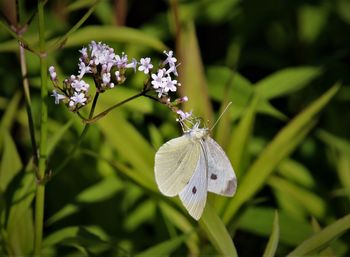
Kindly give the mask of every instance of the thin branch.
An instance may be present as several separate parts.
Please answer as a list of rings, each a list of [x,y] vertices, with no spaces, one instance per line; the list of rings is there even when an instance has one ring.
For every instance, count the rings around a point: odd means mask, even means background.
[[[79,137],[78,141],[76,143],[70,151],[66,158],[66,160],[65,158],[59,167],[58,167],[52,175],[52,176],[56,176],[57,174],[63,170],[63,169],[68,163],[72,158],[74,155],[74,154],[80,145],[88,130],[90,126],[90,124],[85,124],[84,128],[82,132]],[[92,106],[90,111],[89,118],[92,118],[97,102],[99,95],[98,91],[97,93],[96,91],[93,101]]]
[[[87,12],[71,29],[64,35],[59,39],[52,45],[48,47],[48,52],[50,52],[58,48],[62,47],[67,40],[69,36],[82,26],[82,25],[89,17],[94,11],[97,5],[100,1],[101,0],[97,0]]]

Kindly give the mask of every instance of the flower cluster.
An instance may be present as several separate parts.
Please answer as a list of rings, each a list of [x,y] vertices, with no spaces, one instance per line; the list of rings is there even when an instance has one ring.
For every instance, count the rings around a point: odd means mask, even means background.
[[[173,79],[171,75],[173,75],[177,77],[178,75],[176,68],[176,64],[177,60],[173,55],[173,51],[169,51],[169,52],[164,51],[167,57],[163,64],[164,67],[158,70],[158,72],[151,75],[152,79],[151,83],[153,87],[158,94],[158,98],[168,95],[168,91],[174,92],[177,90],[177,86],[178,86],[182,85],[176,81],[178,80]],[[168,69],[164,68],[168,66]]]
[[[89,90],[89,85],[83,80],[75,75],[71,75],[70,78],[64,80],[62,86],[60,88],[55,69],[52,65],[49,69],[50,77],[56,89],[53,91],[52,95],[55,99],[55,104],[59,104],[60,101],[62,101],[68,106],[71,111],[75,111],[86,105],[90,101]]]
[[[164,61],[160,62],[159,68],[155,70],[150,57],[141,58],[139,62],[135,59],[129,60],[127,55],[123,53],[119,55],[114,52],[114,49],[103,43],[92,41],[88,46],[83,48],[79,51],[81,55],[78,64],[78,75],[72,75],[63,81],[62,85],[59,83],[55,69],[52,65],[49,69],[50,77],[55,88],[52,95],[55,99],[55,104],[62,102],[72,111],[77,111],[91,101],[89,93],[90,85],[84,81],[84,76],[89,76],[93,78],[97,92],[102,93],[119,85],[124,83],[126,79],[126,71],[131,68],[134,72],[139,71],[150,77],[149,78],[143,88],[143,95],[149,92],[155,92],[158,98],[151,98],[167,105],[173,111],[179,115],[178,121],[182,121],[190,117],[190,113],[186,113],[178,109],[177,105],[188,100],[187,97],[180,98],[173,101],[168,96],[170,92],[176,92],[178,86],[180,86],[176,78],[178,76],[177,69],[177,60],[174,56],[173,51],[163,51],[166,57]]]

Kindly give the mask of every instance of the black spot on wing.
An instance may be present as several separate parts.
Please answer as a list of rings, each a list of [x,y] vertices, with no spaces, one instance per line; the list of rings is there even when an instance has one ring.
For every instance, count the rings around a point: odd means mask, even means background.
[[[197,190],[198,189],[194,186],[192,189],[192,193],[195,194],[196,194]]]
[[[210,179],[215,180],[217,179],[217,175],[212,173],[210,177]]]
[[[234,192],[235,193],[237,185],[237,183],[236,179],[232,179],[230,180],[229,180],[225,189],[222,193],[225,193],[223,194],[233,196]]]

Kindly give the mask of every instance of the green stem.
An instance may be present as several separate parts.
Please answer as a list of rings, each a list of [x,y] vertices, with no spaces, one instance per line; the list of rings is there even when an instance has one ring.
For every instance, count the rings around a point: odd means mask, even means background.
[[[70,151],[66,158],[61,164],[55,171],[53,175],[55,176],[64,168],[74,155],[74,154],[80,145],[88,130],[90,126],[90,124],[85,124],[84,128],[78,140],[71,150]],[[97,91],[94,97],[92,105],[89,116],[89,119],[92,118],[94,113],[97,102],[99,95],[99,94]]]
[[[89,18],[96,8],[96,7],[100,1],[101,0],[97,0],[87,12],[71,29],[63,36],[50,46],[49,45],[48,52],[49,52],[63,46],[67,40],[69,36],[73,33]]]
[[[41,256],[42,239],[43,231],[44,208],[45,190],[45,183],[41,183],[45,180],[45,175],[47,156],[47,121],[48,117],[47,102],[47,61],[45,51],[45,44],[44,11],[44,1],[38,0],[38,11],[39,33],[40,60],[41,72],[41,110],[40,133],[39,158],[38,169],[38,181],[36,190],[35,211],[35,227],[34,250],[34,256],[39,257]]]
[[[14,38],[19,41],[21,45],[26,49],[32,52],[37,55],[39,55],[38,51],[32,47],[31,46],[23,37],[19,35],[15,32],[8,26],[2,21],[0,19],[0,28],[2,28],[7,32]]]
[[[116,108],[134,99],[145,95],[146,91],[143,91],[139,93],[124,100],[123,101],[116,104],[110,107],[104,111],[100,113],[94,117],[89,117],[89,119],[86,119],[82,121],[87,124],[91,124],[95,122],[100,119],[106,115],[111,111]]]
[[[30,135],[33,153],[34,162],[35,168],[36,171],[37,169],[38,161],[37,148],[34,129],[34,122],[32,114],[31,103],[31,99],[30,95],[29,84],[27,76],[27,69],[24,49],[20,44],[19,48],[20,54],[20,60],[21,70],[23,81],[23,88],[25,100],[26,109]],[[37,173],[35,177],[39,178]]]

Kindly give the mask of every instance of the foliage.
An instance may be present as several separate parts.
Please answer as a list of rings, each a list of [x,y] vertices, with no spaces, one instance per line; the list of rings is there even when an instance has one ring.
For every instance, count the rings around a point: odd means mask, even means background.
[[[346,256],[350,254],[350,156],[349,68],[350,38],[348,31],[350,23],[350,7],[347,0],[279,1],[200,0],[196,1],[72,1],[39,1],[38,8],[20,0],[17,17],[14,0],[2,2],[3,17],[0,24],[0,75],[3,85],[0,89],[0,255],[13,256],[72,256]],[[181,134],[181,130],[168,108],[145,97],[130,101],[88,126],[76,115],[60,105],[55,105],[50,93],[53,89],[47,78],[47,66],[54,65],[59,76],[77,72],[78,49],[89,44],[92,40],[105,42],[117,50],[137,59],[146,55],[156,59],[166,50],[173,49],[181,64],[178,68],[181,84],[179,96],[188,96],[189,100],[183,105],[212,125],[229,102],[233,102],[212,132],[212,136],[225,150],[238,176],[238,188],[235,197],[227,198],[211,194],[201,219],[198,223],[188,215],[178,199],[162,196],[155,183],[153,169],[155,152],[164,142]],[[99,98],[96,107],[96,114],[140,92],[144,84],[144,77],[136,75]],[[44,207],[44,218],[40,218],[40,206]]]

